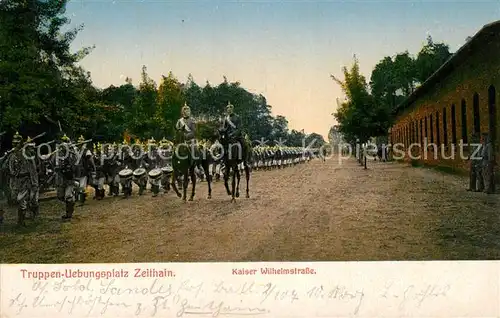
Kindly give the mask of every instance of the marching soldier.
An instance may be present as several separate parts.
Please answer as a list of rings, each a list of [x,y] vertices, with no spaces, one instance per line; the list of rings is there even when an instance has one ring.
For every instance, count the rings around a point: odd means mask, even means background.
[[[65,203],[66,213],[62,217],[63,220],[69,220],[73,217],[75,202],[75,198],[77,182],[75,180],[76,165],[78,160],[76,152],[74,151],[74,147],[71,143],[70,139],[64,134],[59,145],[58,145],[57,149],[53,155],[54,164],[56,172],[56,182],[57,196],[59,200]]]
[[[160,143],[160,156],[162,171],[161,184],[165,194],[170,191],[170,185],[172,174],[172,159],[173,143],[165,138],[163,138]]]
[[[109,187],[109,191],[108,196],[119,196],[119,188],[120,182],[118,172],[119,172],[120,164],[118,158],[118,154],[117,147],[116,143],[115,143],[111,145],[107,144],[104,150],[105,157],[103,158],[104,164],[104,170],[106,178],[106,182]]]
[[[82,156],[78,161],[76,167],[76,179],[79,183],[78,194],[78,199],[83,206],[87,195],[86,190],[89,178],[92,180],[96,172],[96,168],[95,163],[92,156],[92,152],[88,149],[83,136],[79,136],[78,143],[81,144],[81,151],[80,155]]]
[[[133,167],[134,170],[133,175],[133,181],[139,188],[139,195],[143,194],[147,187],[147,182],[148,180],[146,170],[147,172],[148,164],[146,161],[146,155],[144,151],[148,148],[139,141],[140,140],[135,140],[132,147],[133,159],[134,162]]]
[[[10,176],[10,189],[12,197],[16,199],[18,206],[18,224],[21,226],[25,226],[26,212],[29,206],[31,208],[34,218],[39,215],[38,196],[38,176],[36,168],[36,165],[32,151],[24,151],[27,149],[23,146],[21,134],[15,133],[13,140],[14,151],[9,156],[8,161],[8,165]],[[28,143],[32,141],[29,138]]]
[[[483,137],[482,156],[482,172],[484,183],[484,192],[488,194],[493,194],[495,191],[494,165],[495,163],[493,144],[490,134],[484,132]]]
[[[93,175],[93,185],[95,192],[94,199],[101,200],[105,197],[105,188],[104,190],[105,178],[104,166],[101,159],[102,157],[102,147],[100,143],[97,143],[97,145],[94,145],[94,162],[98,162],[95,164],[96,168],[96,172],[94,177]]]

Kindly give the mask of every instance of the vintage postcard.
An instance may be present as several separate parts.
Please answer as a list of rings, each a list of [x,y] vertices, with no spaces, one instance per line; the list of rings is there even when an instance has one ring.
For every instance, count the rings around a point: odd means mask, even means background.
[[[496,1],[471,2],[417,1],[336,1],[0,0],[0,317],[434,317],[500,317],[500,169],[500,3]]]

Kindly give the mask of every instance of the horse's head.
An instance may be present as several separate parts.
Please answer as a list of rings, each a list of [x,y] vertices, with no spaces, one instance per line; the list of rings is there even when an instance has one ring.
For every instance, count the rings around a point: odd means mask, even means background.
[[[218,129],[218,136],[219,142],[223,145],[227,145],[229,141],[228,142],[228,137],[229,137],[226,129],[222,127]]]

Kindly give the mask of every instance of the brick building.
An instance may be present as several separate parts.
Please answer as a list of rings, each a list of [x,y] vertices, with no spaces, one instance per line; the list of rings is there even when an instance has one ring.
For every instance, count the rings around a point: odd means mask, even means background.
[[[460,154],[460,142],[469,143],[473,132],[490,132],[495,143],[496,159],[498,164],[500,156],[500,127],[499,123],[500,112],[496,109],[500,88],[500,20],[493,23],[486,25],[479,31],[409,97],[399,106],[395,123],[390,131],[390,140],[391,144],[402,143],[407,148],[409,144],[416,143],[422,146],[426,137],[428,143],[434,143],[439,146],[428,146],[425,157],[424,147],[415,149],[405,149],[405,159],[410,161],[409,152],[414,156],[420,156],[419,160],[427,164],[445,166],[466,172],[468,168],[468,163]],[[463,147],[465,156],[468,154],[468,147]],[[456,155],[451,159],[453,147]],[[500,174],[496,165],[496,176]]]

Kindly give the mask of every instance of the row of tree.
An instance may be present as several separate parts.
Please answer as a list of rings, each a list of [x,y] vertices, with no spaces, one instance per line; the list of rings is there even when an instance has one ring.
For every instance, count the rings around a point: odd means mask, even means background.
[[[370,82],[360,73],[359,63],[355,56],[353,65],[349,68],[344,67],[342,71],[344,76],[343,80],[331,75],[332,79],[341,87],[345,95],[345,100],[338,103],[337,111],[333,114],[339,125],[332,127],[331,132],[340,131],[347,142],[353,143],[357,140],[364,143],[371,137],[385,136],[395,120],[395,113],[399,104],[411,95],[417,87],[423,83],[442,65],[452,56],[448,46],[444,43],[435,43],[429,35],[426,42],[416,56],[412,56],[408,51],[391,56],[384,57],[374,68],[371,73]]]
[[[173,140],[175,131],[174,126],[183,105],[187,102],[198,121],[198,138],[212,139],[229,100],[235,107],[235,111],[241,116],[244,128],[252,140],[264,140],[269,145],[280,143],[297,146],[317,140],[317,146],[325,142],[321,136],[314,133],[307,136],[303,131],[289,130],[287,119],[283,116],[272,116],[271,107],[264,96],[253,94],[242,87],[239,82],[228,82],[226,78],[217,86],[207,82],[203,87],[197,84],[190,75],[184,84],[171,72],[161,78],[159,85],[148,76],[147,67],[143,67],[140,82],[136,87],[129,77],[123,85],[99,89],[93,85],[90,74],[79,65],[80,61],[92,51],[92,47],[84,48],[73,54],[69,47],[83,25],[63,33],[69,21],[65,15],[67,0],[32,0],[28,1],[2,0],[0,4],[0,132],[7,131],[1,147],[10,147],[10,138],[15,131],[32,136],[46,131],[46,139],[53,139],[63,132],[73,137],[81,135],[103,141],[120,141],[126,136],[142,140],[151,138],[160,139],[165,137]]]

